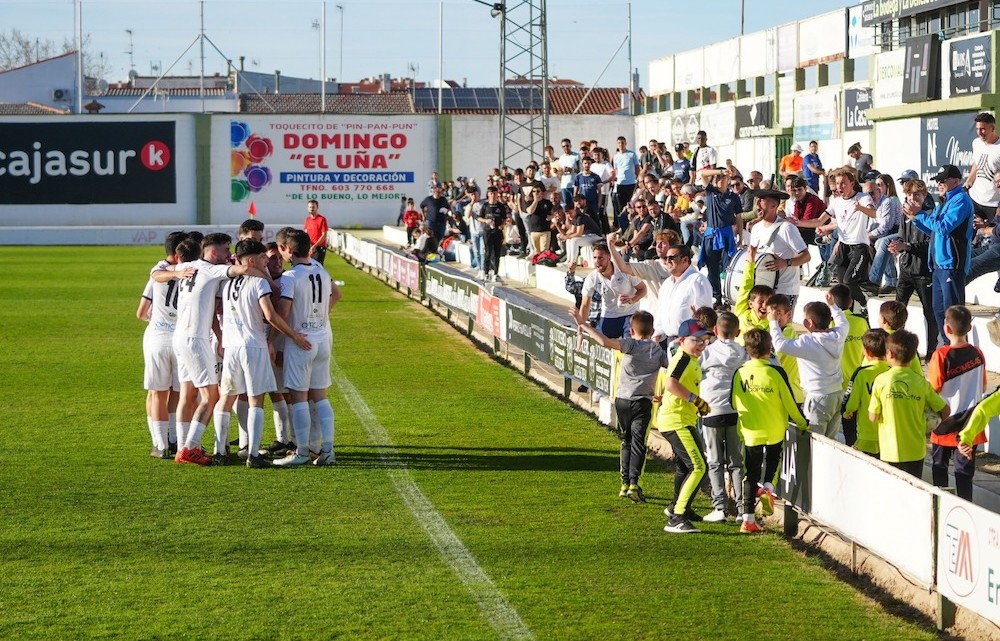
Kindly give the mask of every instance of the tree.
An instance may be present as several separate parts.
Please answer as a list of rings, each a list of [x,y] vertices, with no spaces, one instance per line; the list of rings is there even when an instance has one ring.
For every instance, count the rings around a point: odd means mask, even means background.
[[[8,70],[76,50],[75,42],[68,39],[64,40],[61,47],[51,40],[30,37],[14,28],[0,33],[0,71]],[[110,72],[110,64],[103,52],[90,53],[91,36],[87,33],[83,41],[84,76],[91,79],[101,79]]]

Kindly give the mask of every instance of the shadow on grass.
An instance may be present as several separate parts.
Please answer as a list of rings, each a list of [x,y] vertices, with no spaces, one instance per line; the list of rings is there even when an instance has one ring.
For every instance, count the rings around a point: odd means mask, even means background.
[[[618,470],[618,457],[615,451],[555,448],[441,448],[410,446],[383,448],[376,445],[346,446],[338,444],[337,455],[337,467],[433,469],[484,471],[575,471],[614,472]]]

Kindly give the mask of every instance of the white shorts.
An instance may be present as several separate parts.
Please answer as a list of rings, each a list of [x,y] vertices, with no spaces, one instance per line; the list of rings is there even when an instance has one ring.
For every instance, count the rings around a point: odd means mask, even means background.
[[[257,396],[277,390],[267,348],[237,346],[224,349],[225,353],[220,388],[220,394],[224,396],[233,396],[246,393],[250,396]]]
[[[325,389],[331,386],[332,381],[330,372],[331,350],[331,342],[308,336],[313,348],[307,352],[302,350],[294,344],[287,344],[284,353],[284,381],[287,389],[294,391],[307,391],[311,389]]]
[[[212,385],[218,385],[220,378],[216,367],[217,356],[210,340],[190,337],[174,339],[174,348],[178,365],[178,374],[181,382],[190,382],[197,388],[203,388]]]
[[[179,391],[180,387],[177,361],[173,347],[171,337],[160,334],[150,334],[146,333],[143,338],[144,370],[144,389],[152,391],[165,391],[172,389]]]

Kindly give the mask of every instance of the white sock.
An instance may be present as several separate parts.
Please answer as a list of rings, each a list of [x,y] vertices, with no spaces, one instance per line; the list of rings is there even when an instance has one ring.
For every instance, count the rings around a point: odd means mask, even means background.
[[[176,443],[178,442],[176,430],[176,413],[168,413],[168,443]]]
[[[223,411],[216,411],[214,414],[215,440],[214,447],[214,454],[221,454],[225,453],[228,444],[229,430],[231,422],[231,413]]]
[[[246,448],[248,443],[247,426],[249,405],[248,401],[238,398],[235,404],[235,409],[238,421],[239,431],[239,443],[240,449]]]
[[[185,446],[188,449],[201,448],[201,442],[206,426],[206,425],[197,421],[192,421],[186,441]]]
[[[313,452],[319,452],[322,446],[322,437],[320,429],[319,421],[316,410],[316,403],[311,401],[310,400],[309,405],[311,422],[308,442],[309,450]]]
[[[303,455],[308,455],[311,420],[308,402],[301,402],[299,403],[294,403],[291,407],[293,419],[293,425],[298,454]]]
[[[187,444],[187,436],[190,429],[190,422],[180,421],[176,421],[176,434],[177,438],[178,450],[186,448]]]
[[[288,418],[288,409],[287,404],[284,400],[272,402],[273,414],[275,433],[275,440],[283,443],[287,443],[289,439]]]
[[[257,455],[260,448],[263,435],[264,417],[264,411],[262,407],[248,407],[248,418],[249,456]]]
[[[333,409],[328,399],[322,399],[316,403],[316,410],[320,425],[319,425],[322,439],[321,452],[333,452],[335,422],[335,418]]]
[[[156,449],[163,450],[167,449],[168,433],[168,421],[153,421],[154,439],[154,446]]]
[[[154,422],[151,416],[147,415],[147,424],[154,448],[162,449],[158,443],[156,430],[154,426]]]

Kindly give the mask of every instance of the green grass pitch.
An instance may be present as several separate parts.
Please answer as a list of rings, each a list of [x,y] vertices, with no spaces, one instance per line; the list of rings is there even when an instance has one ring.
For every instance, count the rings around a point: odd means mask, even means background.
[[[333,316],[335,359],[395,444],[398,457],[387,462],[337,388],[330,389],[336,416],[336,468],[250,471],[242,467],[200,468],[151,459],[143,406],[141,340],[143,325],[133,316],[150,267],[160,256],[155,248],[0,248],[0,639],[492,639],[503,638],[399,495],[390,475],[401,464],[536,639],[738,639],[933,639],[932,630],[894,618],[775,535],[742,537],[733,525],[700,524],[702,535],[668,535],[661,530],[673,481],[659,465],[648,465],[644,484],[651,503],[637,506],[617,497],[617,440],[596,423],[485,356],[424,309],[332,256],[327,268],[347,285]],[[707,512],[709,502],[701,495],[694,507]],[[268,409],[265,440],[273,435]]]

